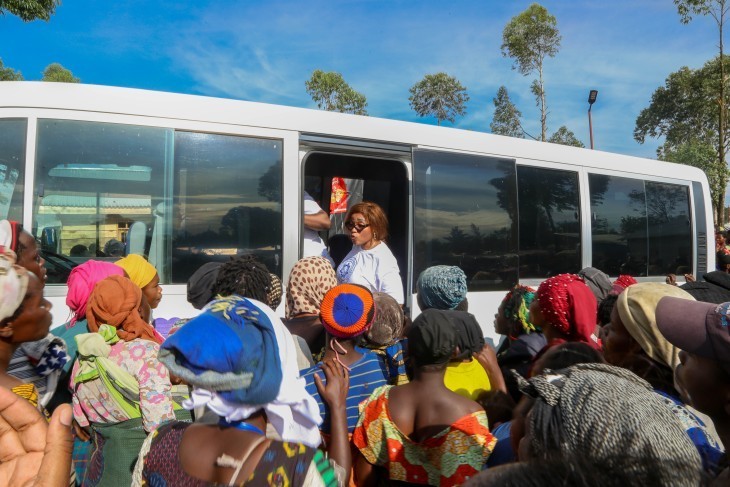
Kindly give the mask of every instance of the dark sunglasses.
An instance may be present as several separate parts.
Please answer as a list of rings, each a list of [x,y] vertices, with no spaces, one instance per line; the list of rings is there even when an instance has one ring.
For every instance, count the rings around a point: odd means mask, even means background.
[[[345,227],[349,230],[356,229],[358,233],[362,232],[365,228],[369,228],[370,224],[356,224],[350,221],[346,222],[345,223]]]

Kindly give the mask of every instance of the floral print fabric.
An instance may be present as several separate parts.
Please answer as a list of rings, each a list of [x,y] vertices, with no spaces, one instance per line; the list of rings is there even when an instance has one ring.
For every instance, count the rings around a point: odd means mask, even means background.
[[[157,360],[159,345],[153,341],[142,339],[135,339],[128,342],[120,341],[111,347],[109,358],[133,376],[139,383],[140,395],[139,399],[144,429],[149,432],[164,422],[175,419],[171,397],[171,384],[167,368]],[[72,402],[74,417],[81,426],[87,426],[91,423],[109,424],[122,422],[132,418],[118,405],[100,378],[77,384],[72,380],[70,385],[73,392]],[[75,361],[72,377],[77,375],[79,364]]]

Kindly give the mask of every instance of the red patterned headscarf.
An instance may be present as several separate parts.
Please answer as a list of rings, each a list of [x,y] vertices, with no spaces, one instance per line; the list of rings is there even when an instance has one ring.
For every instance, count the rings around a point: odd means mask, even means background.
[[[537,291],[537,299],[543,315],[548,324],[567,337],[568,341],[577,341],[584,342],[599,350],[600,346],[595,331],[597,319],[597,302],[593,293],[580,277],[574,274],[560,274],[542,282]]]

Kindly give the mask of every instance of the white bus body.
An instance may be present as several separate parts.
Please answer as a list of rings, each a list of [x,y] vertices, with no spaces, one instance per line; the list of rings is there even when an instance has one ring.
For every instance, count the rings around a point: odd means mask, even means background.
[[[377,201],[390,219],[390,246],[400,263],[407,304],[416,315],[415,280],[422,269],[436,264],[460,265],[469,278],[469,309],[477,317],[487,336],[497,340],[491,321],[507,289],[516,282],[534,286],[550,275],[595,266],[613,276],[629,273],[641,280],[664,280],[666,273],[701,275],[715,267],[711,202],[705,173],[689,166],[468,131],[390,120],[232,100],[100,86],[57,83],[3,82],[0,86],[0,217],[21,220],[42,242],[50,277],[45,293],[53,303],[54,326],[69,319],[64,281],[70,268],[92,257],[112,261],[126,253],[143,253],[157,266],[165,292],[155,317],[191,317],[196,311],[186,302],[186,282],[191,273],[204,262],[244,253],[256,253],[285,283],[292,266],[301,255],[302,199],[305,188],[329,212],[333,178],[346,178],[351,204],[362,199]],[[332,215],[334,235],[340,230],[344,213]]]

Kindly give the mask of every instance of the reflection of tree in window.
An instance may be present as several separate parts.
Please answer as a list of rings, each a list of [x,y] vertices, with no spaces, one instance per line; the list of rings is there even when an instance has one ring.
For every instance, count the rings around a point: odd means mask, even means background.
[[[258,194],[263,197],[268,198],[266,200],[280,202],[281,200],[281,183],[282,165],[280,160],[274,164],[259,178],[258,189]]]

